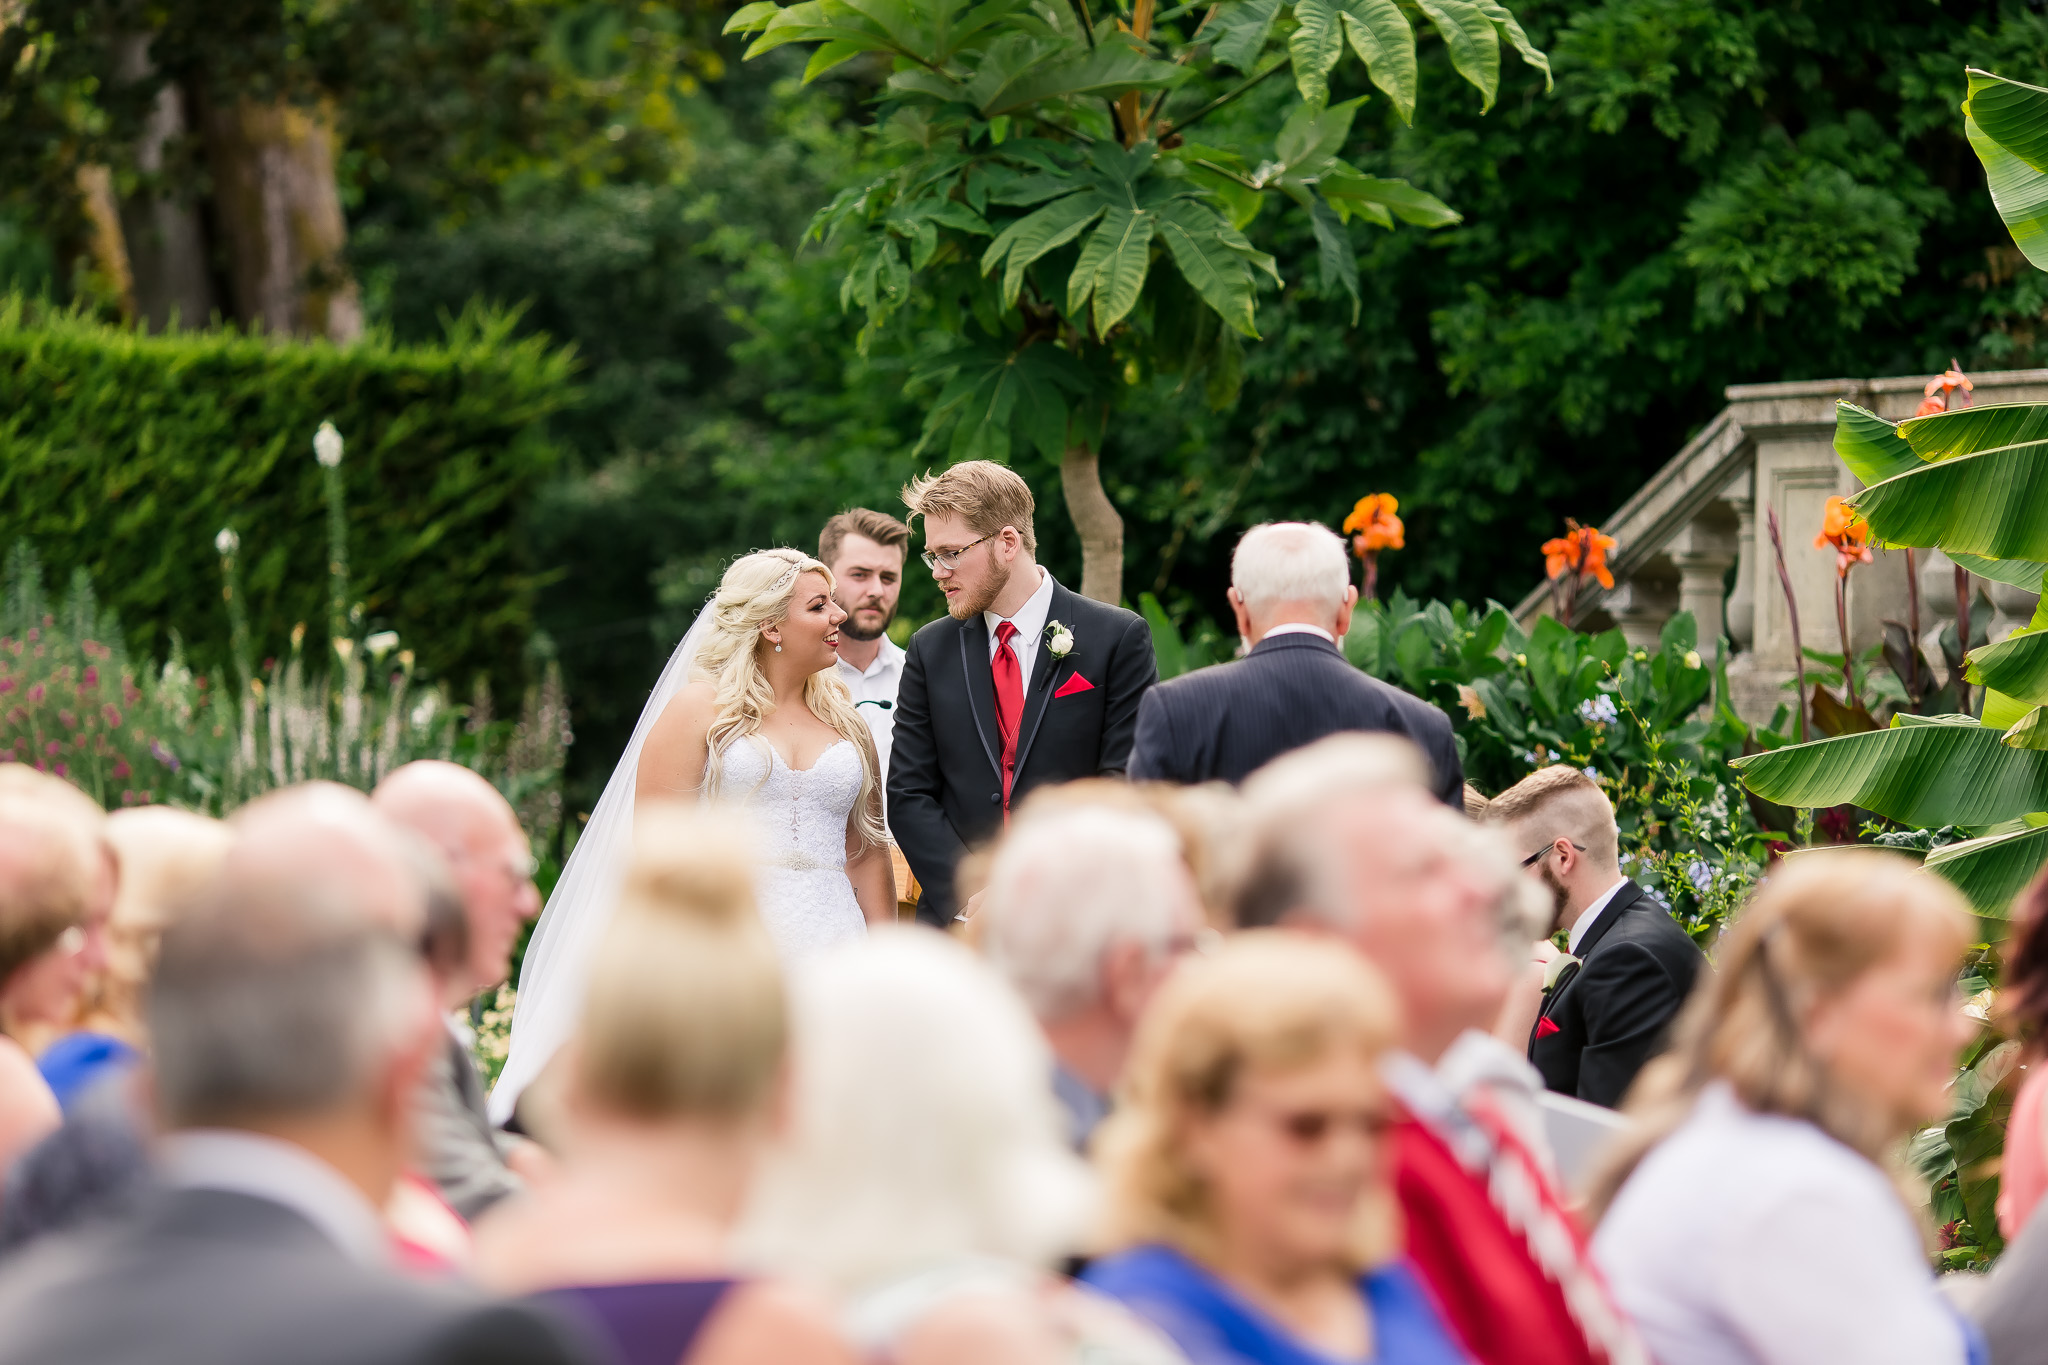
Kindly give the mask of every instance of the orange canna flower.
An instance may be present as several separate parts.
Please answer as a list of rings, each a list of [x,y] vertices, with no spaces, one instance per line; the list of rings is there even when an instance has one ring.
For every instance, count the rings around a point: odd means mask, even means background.
[[[1915,416],[1925,416],[1969,406],[1973,385],[1966,375],[1952,361],[1951,368],[1928,382],[1924,389],[1925,398],[1916,410]],[[1959,400],[1954,394],[1959,388],[1963,396]]]
[[[1547,576],[1554,581],[1576,567],[1581,579],[1589,577],[1599,582],[1603,588],[1612,589],[1615,583],[1605,557],[1617,547],[1618,541],[1593,527],[1579,525],[1576,521],[1568,519],[1566,536],[1546,541],[1541,548],[1546,560]]]
[[[1868,525],[1841,496],[1830,496],[1825,506],[1822,530],[1814,542],[1816,548],[1832,547],[1837,551],[1837,574],[1845,577],[1855,563],[1873,563],[1874,556],[1869,543],[1870,531]]]
[[[1360,498],[1343,524],[1344,533],[1353,533],[1354,552],[1360,557],[1383,550],[1404,548],[1404,524],[1397,515],[1398,501],[1392,494],[1374,493]]]

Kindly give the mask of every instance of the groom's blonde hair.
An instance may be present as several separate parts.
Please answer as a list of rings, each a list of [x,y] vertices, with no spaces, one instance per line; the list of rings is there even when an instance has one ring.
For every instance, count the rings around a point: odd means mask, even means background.
[[[1006,526],[1016,529],[1025,552],[1035,557],[1034,500],[1027,483],[1010,468],[990,461],[974,460],[958,463],[935,475],[928,473],[911,481],[902,489],[902,498],[913,516],[958,515],[979,536],[994,535]]]

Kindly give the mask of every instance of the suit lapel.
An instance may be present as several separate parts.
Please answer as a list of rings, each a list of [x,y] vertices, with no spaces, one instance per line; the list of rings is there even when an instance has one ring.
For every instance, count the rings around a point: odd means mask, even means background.
[[[1590,927],[1581,941],[1577,955],[1582,960],[1590,956],[1599,943],[1625,913],[1647,894],[1631,878],[1618,890]]]
[[[1016,774],[1021,778],[1031,746],[1057,684],[1055,676],[1068,661],[1055,659],[1049,654],[1048,631],[1041,629],[1035,648],[1032,679],[1019,729],[1020,735],[1016,761]],[[1066,602],[1072,595],[1054,580],[1046,624],[1066,619]]]
[[[979,739],[992,771],[1000,781],[1001,773],[998,747],[991,742],[991,733],[998,733],[995,726],[996,704],[992,672],[988,656],[988,636],[985,618],[980,612],[961,624],[959,635],[960,657],[969,708]]]

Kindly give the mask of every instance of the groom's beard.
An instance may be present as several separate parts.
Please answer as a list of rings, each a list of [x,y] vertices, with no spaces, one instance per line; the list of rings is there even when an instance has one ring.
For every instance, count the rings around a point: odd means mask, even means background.
[[[966,621],[988,610],[1007,586],[1013,571],[1011,566],[992,564],[987,577],[979,589],[965,588],[948,600],[948,612],[954,619]]]
[[[1569,890],[1546,864],[1540,870],[1541,880],[1552,894],[1553,904],[1549,933],[1553,934],[1566,927],[1565,920],[1570,894]]]

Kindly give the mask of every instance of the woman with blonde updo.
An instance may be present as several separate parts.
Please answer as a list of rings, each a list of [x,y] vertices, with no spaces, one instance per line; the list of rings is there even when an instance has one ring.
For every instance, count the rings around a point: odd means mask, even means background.
[[[735,1273],[725,1244],[779,1122],[789,1030],[779,958],[754,913],[749,830],[733,817],[651,802],[637,823],[637,851],[616,913],[597,947],[576,1041],[564,1052],[551,1132],[561,1162],[558,1177],[498,1204],[478,1227],[477,1276],[500,1293],[533,1294],[586,1327],[622,1365],[719,1365],[771,1360],[781,1365],[855,1365],[824,1309],[784,1286]]]
[[[615,903],[626,866],[634,856],[633,812],[636,799],[665,798],[745,806],[760,818],[756,894],[760,919],[786,960],[865,934],[868,924],[894,919],[896,896],[882,816],[880,769],[870,732],[835,672],[839,626],[846,614],[833,600],[833,577],[824,564],[794,549],[752,552],[732,564],[658,680],[631,739],[543,912],[523,963],[507,1064],[492,1098],[493,1118],[504,1123],[515,1102],[574,1028],[591,950]]]
[[[1981,1345],[1936,1289],[1916,1215],[1897,1185],[1905,1139],[1950,1114],[1954,1059],[1973,1031],[1957,990],[1959,969],[1975,933],[1966,902],[1951,884],[1894,853],[1840,850],[1805,853],[1780,865],[1719,942],[1717,972],[1702,975],[1668,1053],[1646,1067],[1629,1098],[1639,1126],[1594,1190],[1594,1255],[1654,1358],[1666,1365],[1799,1365],[1824,1360],[1889,1365],[1962,1365],[1983,1359]]]

